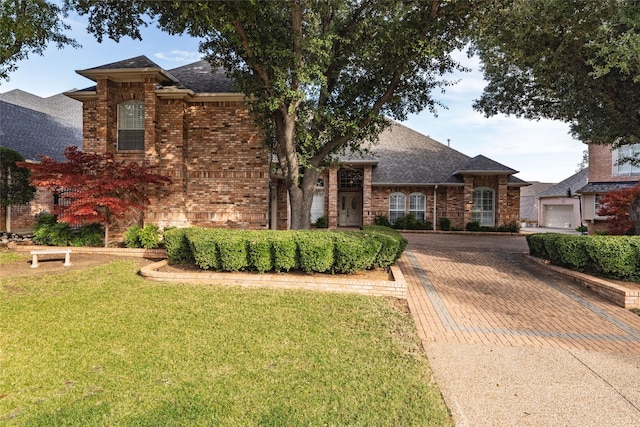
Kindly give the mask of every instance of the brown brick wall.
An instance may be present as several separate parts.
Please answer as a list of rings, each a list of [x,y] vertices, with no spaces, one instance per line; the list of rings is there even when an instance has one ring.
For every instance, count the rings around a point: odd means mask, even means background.
[[[118,83],[102,79],[97,82],[97,99],[83,102],[83,142],[85,151],[104,152],[115,152],[117,145],[117,103],[132,99],[145,100],[145,152],[116,152],[116,158],[123,160],[145,160],[157,167],[158,172],[170,177],[173,182],[158,191],[149,191],[150,203],[144,214],[144,221],[163,226],[214,226],[257,229],[268,227],[269,187],[268,154],[262,146],[260,135],[243,103],[231,101],[221,102],[189,102],[178,99],[159,99],[155,93],[155,80],[132,83]]]
[[[53,203],[53,193],[49,190],[42,188],[37,188],[34,200],[30,204],[22,205],[16,205],[11,207],[11,230],[14,232],[30,231],[36,223],[35,215],[44,212],[52,213],[54,208]],[[0,207],[0,230],[6,231],[6,207]]]
[[[612,177],[612,154],[611,147],[607,145],[601,145],[591,144],[588,146],[589,156],[589,161],[588,182],[609,182],[619,179]]]

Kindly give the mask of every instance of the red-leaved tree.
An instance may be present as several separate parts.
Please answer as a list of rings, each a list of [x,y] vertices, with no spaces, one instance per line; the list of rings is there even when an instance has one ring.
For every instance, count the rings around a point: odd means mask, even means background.
[[[149,203],[147,192],[153,187],[167,184],[171,181],[168,177],[152,172],[152,167],[144,163],[115,161],[113,154],[97,154],[83,152],[73,145],[65,149],[64,154],[66,161],[59,162],[45,156],[41,157],[41,163],[32,163],[22,162],[18,164],[29,169],[31,173],[31,185],[48,188],[60,194],[61,203],[54,209],[59,221],[74,225],[96,222],[105,225],[105,247],[108,246],[109,226],[133,210],[145,210]]]
[[[600,203],[601,207],[597,213],[600,216],[604,216],[608,217],[609,231],[612,234],[622,235],[631,233],[638,234],[631,216],[630,215],[630,209],[634,200],[640,195],[640,184],[630,188],[620,190],[612,191],[600,198]]]

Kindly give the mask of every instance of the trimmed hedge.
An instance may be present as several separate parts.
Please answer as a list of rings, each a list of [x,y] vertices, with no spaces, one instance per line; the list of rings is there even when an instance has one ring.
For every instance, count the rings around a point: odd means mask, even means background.
[[[338,232],[332,231],[276,231],[272,230],[252,231],[196,228],[174,229],[167,230],[164,234],[164,241],[170,264],[192,262],[204,269],[211,269],[219,271],[234,271],[249,270],[258,272],[300,270],[307,272],[329,272],[346,273],[378,267],[387,267],[395,262],[406,246],[407,242],[397,231],[382,226],[370,226],[361,231]]]
[[[578,271],[588,271],[605,277],[622,280],[640,281],[640,237],[634,236],[593,236],[571,235],[552,233],[534,234],[527,236],[530,254],[533,256],[549,260],[551,263]]]

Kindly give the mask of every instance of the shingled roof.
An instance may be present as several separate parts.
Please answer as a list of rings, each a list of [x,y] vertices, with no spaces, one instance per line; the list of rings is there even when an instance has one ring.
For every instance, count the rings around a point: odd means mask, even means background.
[[[460,185],[464,183],[462,176],[463,173],[508,174],[508,182],[513,185],[528,185],[527,183],[510,175],[518,172],[484,156],[470,157],[435,140],[392,120],[390,127],[379,135],[378,142],[370,147],[371,155],[361,156],[350,155],[340,158],[345,162],[357,162],[368,161],[375,164],[372,171],[372,185]]]
[[[582,170],[549,188],[539,194],[538,197],[567,197],[568,190],[570,190],[571,194],[575,194],[581,190],[588,183],[588,167]]]
[[[119,72],[155,72],[161,84],[166,87],[174,87],[180,89],[188,89],[197,94],[208,93],[233,93],[233,80],[229,79],[222,68],[214,70],[208,62],[203,60],[168,70],[164,69],[144,55],[83,70],[76,71],[82,75],[95,81],[97,77],[110,71]],[[96,85],[74,92],[95,92]],[[68,93],[72,95],[73,91]]]
[[[66,147],[72,145],[82,148],[82,103],[59,94],[45,99],[21,90],[15,90],[0,95],[0,146],[17,151],[27,160],[37,160],[39,155],[45,155],[58,160],[63,160],[63,152]]]

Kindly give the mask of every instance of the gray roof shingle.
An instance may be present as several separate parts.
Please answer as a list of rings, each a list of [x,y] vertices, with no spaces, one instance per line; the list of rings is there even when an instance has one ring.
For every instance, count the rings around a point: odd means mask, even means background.
[[[587,194],[591,194],[606,193],[612,191],[626,189],[631,188],[639,184],[639,181],[626,181],[624,182],[599,182],[589,183],[577,191],[578,193]]]
[[[64,159],[63,152],[66,147],[71,145],[82,146],[82,125],[78,126],[68,120],[38,111],[2,101],[0,101],[0,146],[17,151],[27,160],[38,160],[38,155],[45,155],[60,161]],[[80,121],[83,114],[79,113]]]
[[[588,183],[588,167],[582,170],[540,193],[537,197],[566,197],[569,188],[571,190],[571,194],[575,194]]]
[[[212,72],[212,66],[206,61],[202,60],[197,62],[169,70],[167,71],[178,80],[180,85],[192,90],[197,93],[226,93],[233,92],[233,81],[227,77],[223,69],[219,68]]]
[[[147,57],[143,55],[140,56],[94,67],[93,67],[85,71],[94,70],[100,70],[123,69],[131,69],[148,68],[152,68],[161,69],[161,67]]]

